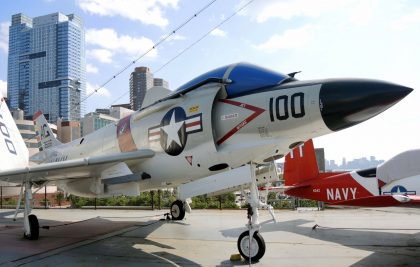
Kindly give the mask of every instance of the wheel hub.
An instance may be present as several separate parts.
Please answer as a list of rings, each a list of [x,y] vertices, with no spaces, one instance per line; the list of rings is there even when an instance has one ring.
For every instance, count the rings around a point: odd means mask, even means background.
[[[171,210],[172,216],[177,217],[180,215],[180,211],[178,206],[176,205],[174,205]]]
[[[253,237],[251,240],[251,252],[249,247],[250,243],[249,236],[245,236],[241,241],[240,244],[242,252],[250,258],[252,258],[256,256],[259,250],[258,242]],[[252,255],[249,255],[250,254]]]

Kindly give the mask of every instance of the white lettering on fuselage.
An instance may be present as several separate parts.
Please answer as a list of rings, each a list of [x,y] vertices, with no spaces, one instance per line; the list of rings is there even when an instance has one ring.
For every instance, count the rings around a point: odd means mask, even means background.
[[[8,129],[6,125],[3,121],[3,117],[0,113],[0,131],[4,138],[5,142],[6,145],[9,152],[10,153],[16,155],[17,155],[16,149],[10,137],[10,134]]]
[[[48,163],[57,162],[66,161],[68,158],[67,154],[66,156],[62,156],[51,158],[47,161]]]
[[[326,189],[327,195],[327,200],[339,201],[344,200],[348,200],[351,194],[352,199],[355,199],[356,197],[357,188],[328,188]]]

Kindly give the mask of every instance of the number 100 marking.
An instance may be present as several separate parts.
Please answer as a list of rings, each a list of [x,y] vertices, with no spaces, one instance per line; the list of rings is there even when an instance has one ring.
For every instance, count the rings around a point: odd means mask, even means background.
[[[289,117],[289,97],[285,94],[274,99],[273,96],[270,100],[269,104],[270,118],[271,121],[275,121],[274,112],[277,120],[287,120]],[[304,93],[301,92],[291,95],[290,100],[290,113],[293,118],[300,118],[305,115],[304,102]]]

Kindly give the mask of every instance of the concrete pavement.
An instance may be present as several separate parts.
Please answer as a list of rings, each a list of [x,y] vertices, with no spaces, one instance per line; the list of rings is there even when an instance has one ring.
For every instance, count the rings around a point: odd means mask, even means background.
[[[59,226],[47,230],[41,229],[39,241],[30,241],[23,239],[22,224],[21,218],[16,222],[12,222],[13,210],[0,210],[0,266],[18,266],[22,265],[41,266],[73,266],[77,265],[88,266],[94,265],[109,266],[121,265],[128,266],[223,266],[246,265],[246,262],[230,262],[230,255],[237,253],[236,242],[240,233],[245,230],[246,218],[246,210],[194,210],[192,214],[188,214],[185,220],[179,222],[160,220],[165,211],[49,209],[51,210],[34,210],[40,221],[41,226]],[[407,208],[388,208],[386,209],[331,209],[323,211],[293,211],[285,210],[275,211],[279,222],[263,225],[262,232],[267,247],[266,254],[256,266],[420,266],[420,210]],[[261,221],[270,219],[267,211],[261,211]],[[314,231],[312,227],[316,224],[320,225]],[[76,223],[60,226],[71,221]]]

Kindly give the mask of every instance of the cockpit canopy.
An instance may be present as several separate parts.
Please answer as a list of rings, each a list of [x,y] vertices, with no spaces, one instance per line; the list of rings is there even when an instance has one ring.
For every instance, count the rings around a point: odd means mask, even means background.
[[[232,82],[226,85],[226,91],[229,98],[239,96],[255,90],[279,84],[289,81],[294,80],[293,78],[287,75],[280,73],[251,64],[247,63],[237,63],[215,69],[199,76],[178,88],[174,93],[182,93],[182,91],[186,90],[211,78],[215,78],[229,80]]]

